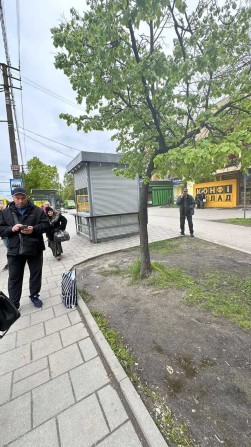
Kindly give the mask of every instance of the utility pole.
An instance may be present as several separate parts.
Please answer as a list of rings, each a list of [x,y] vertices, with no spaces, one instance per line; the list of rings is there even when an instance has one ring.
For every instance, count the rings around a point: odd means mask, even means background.
[[[9,81],[8,82],[7,65],[2,63],[0,65],[2,69],[3,77],[3,85],[5,96],[6,111],[7,117],[9,137],[11,156],[11,161],[12,165],[11,167],[13,175],[13,178],[19,178],[20,172],[19,174],[20,168],[20,167],[18,163],[18,158],[15,137],[14,125],[13,118],[11,100]]]

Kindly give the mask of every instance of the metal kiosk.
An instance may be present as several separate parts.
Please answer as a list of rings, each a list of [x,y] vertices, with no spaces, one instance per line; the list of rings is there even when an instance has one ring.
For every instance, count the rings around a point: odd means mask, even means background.
[[[74,179],[76,210],[76,233],[89,238],[90,242],[95,243],[110,239],[128,236],[139,233],[139,179],[132,180],[124,177],[115,175],[113,168],[118,166],[121,155],[117,154],[92,152],[80,152],[66,167],[67,173],[73,173]]]
[[[31,191],[31,199],[34,203],[34,204],[38,206],[42,206],[44,202],[48,201],[54,209],[55,208],[60,209],[60,196],[58,195],[56,190],[52,189],[48,190],[44,189],[39,190],[33,189]]]

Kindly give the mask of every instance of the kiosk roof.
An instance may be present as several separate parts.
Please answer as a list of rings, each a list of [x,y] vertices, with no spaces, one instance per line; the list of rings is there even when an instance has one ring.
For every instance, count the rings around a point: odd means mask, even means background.
[[[122,154],[111,153],[91,152],[87,152],[81,151],[66,167],[67,172],[73,172],[79,169],[83,164],[94,163],[109,163],[118,164]]]

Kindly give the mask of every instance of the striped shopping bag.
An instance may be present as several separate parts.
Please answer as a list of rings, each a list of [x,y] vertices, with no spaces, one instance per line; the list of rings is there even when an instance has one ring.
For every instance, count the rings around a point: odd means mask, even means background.
[[[77,296],[76,275],[76,270],[74,269],[70,269],[72,270],[63,273],[62,276],[61,288],[62,292],[61,297],[62,295],[62,301],[67,308],[75,308],[77,305]]]

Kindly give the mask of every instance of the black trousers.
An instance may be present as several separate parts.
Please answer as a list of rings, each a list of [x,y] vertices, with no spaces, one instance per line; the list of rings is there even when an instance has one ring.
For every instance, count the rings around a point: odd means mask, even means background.
[[[180,226],[181,232],[184,232],[185,226],[185,219],[187,218],[190,234],[193,234],[193,223],[191,214],[190,213],[186,215],[181,215],[180,218]]]
[[[30,273],[29,287],[30,291],[30,297],[40,293],[42,278],[43,254],[43,251],[35,256],[24,256],[20,255],[12,256],[7,256],[8,261],[9,273],[8,286],[9,298],[15,305],[17,308],[19,305],[21,296],[25,264],[27,263],[29,267]]]

